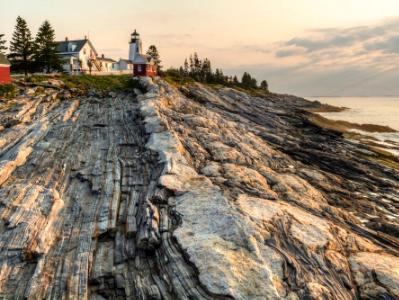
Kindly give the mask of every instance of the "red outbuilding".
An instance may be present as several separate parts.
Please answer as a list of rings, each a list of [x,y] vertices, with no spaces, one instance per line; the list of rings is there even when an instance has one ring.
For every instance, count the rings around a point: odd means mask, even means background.
[[[11,82],[10,71],[10,63],[7,59],[6,56],[0,53],[0,84],[8,84]]]
[[[135,58],[133,62],[134,68],[134,76],[150,76],[152,77],[157,75],[157,70],[156,66],[153,61],[153,59],[149,56],[141,54],[136,54]]]

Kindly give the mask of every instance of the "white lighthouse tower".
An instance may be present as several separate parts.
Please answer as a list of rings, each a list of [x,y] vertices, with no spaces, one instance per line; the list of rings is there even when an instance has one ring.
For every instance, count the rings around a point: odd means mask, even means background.
[[[129,46],[130,44],[129,51],[129,60],[134,61],[135,58],[137,54],[141,54],[142,52],[142,43],[139,35],[135,29],[131,36],[131,40]]]

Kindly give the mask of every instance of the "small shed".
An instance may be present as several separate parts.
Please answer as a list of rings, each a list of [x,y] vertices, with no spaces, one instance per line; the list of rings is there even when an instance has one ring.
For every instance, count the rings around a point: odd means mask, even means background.
[[[8,84],[11,82],[10,71],[10,63],[6,57],[5,55],[0,53],[0,84]]]
[[[152,77],[157,75],[157,68],[152,58],[146,55],[140,54],[136,54],[135,58],[133,62],[134,66],[134,75],[137,76],[150,76]]]

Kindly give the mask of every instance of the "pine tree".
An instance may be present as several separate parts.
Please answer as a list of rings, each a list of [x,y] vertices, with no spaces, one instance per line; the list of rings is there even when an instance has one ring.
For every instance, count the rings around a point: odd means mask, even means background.
[[[257,84],[257,80],[255,78],[251,78],[251,88],[257,88],[258,87]]]
[[[189,65],[187,59],[185,59],[184,64],[184,73],[186,76],[189,75],[190,69],[189,70]]]
[[[33,45],[31,33],[25,20],[19,16],[17,18],[17,22],[10,45],[10,54],[9,56],[12,61],[14,66],[18,69],[18,68],[23,70],[26,76],[28,72],[32,67],[32,62],[31,60],[33,52]]]
[[[189,74],[190,72],[190,76],[193,76],[194,74],[194,62],[193,57],[191,54],[189,58],[189,64],[190,70]]]
[[[199,58],[197,53],[195,52],[193,56],[194,68],[194,72],[197,78],[200,73],[201,71],[201,66],[202,64],[200,59]]]
[[[225,77],[222,70],[217,68],[215,72],[215,79],[214,79],[216,83],[218,83],[223,84],[225,81]]]
[[[244,72],[242,79],[242,85],[247,88],[256,88],[257,86],[257,81],[254,77],[253,79],[250,74],[246,72]]]
[[[162,67],[161,64],[160,56],[158,50],[155,45],[151,45],[148,50],[147,53],[147,55],[151,57],[154,61],[154,62],[157,67],[158,74],[160,72]]]
[[[4,34],[0,34],[0,52],[1,54],[5,54],[5,50],[7,50],[7,46],[6,48],[5,45],[6,41],[4,39],[3,41]]]
[[[45,69],[47,73],[51,72],[53,70],[61,70],[61,60],[57,53],[57,45],[55,41],[55,34],[54,30],[48,21],[46,20],[40,27],[35,40],[34,55],[35,62],[37,67],[41,70]]]
[[[201,69],[202,80],[205,82],[211,82],[212,80],[212,74],[211,63],[209,59],[205,58],[202,64],[202,71]]]
[[[232,84],[238,85],[239,83],[237,76],[235,75],[233,78],[232,82],[234,83]]]
[[[265,90],[268,90],[268,84],[266,80],[263,80],[260,85],[261,88]]]

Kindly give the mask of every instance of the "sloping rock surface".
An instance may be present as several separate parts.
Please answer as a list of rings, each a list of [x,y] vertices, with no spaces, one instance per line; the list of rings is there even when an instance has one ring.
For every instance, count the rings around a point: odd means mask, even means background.
[[[364,146],[349,142],[336,133],[322,129],[309,123],[303,110],[314,104],[293,96],[272,95],[261,98],[228,88],[213,89],[198,85],[177,89],[161,81],[141,80],[148,92],[107,97],[71,97],[70,93],[48,89],[42,94],[31,90],[6,105],[0,105],[0,298],[61,299],[352,299],[399,299],[399,281],[398,172],[371,159],[376,155]]]

